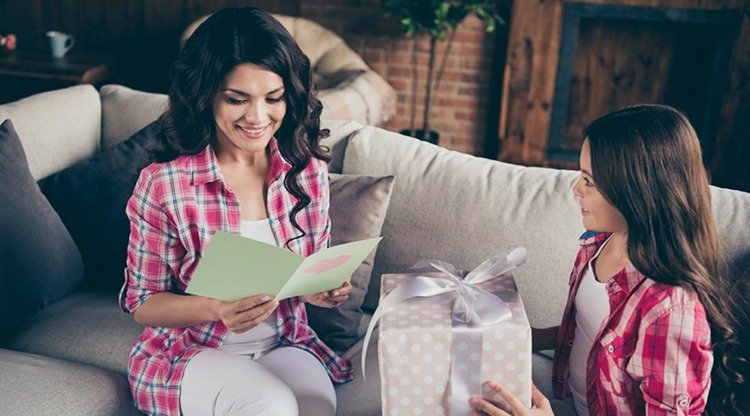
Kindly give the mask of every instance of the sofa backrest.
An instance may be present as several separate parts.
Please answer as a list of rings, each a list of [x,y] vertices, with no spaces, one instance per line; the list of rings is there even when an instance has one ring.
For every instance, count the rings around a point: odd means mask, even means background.
[[[395,175],[393,192],[383,228],[384,239],[379,246],[365,306],[372,308],[377,300],[379,278],[382,273],[407,272],[419,259],[436,259],[448,262],[463,270],[471,269],[497,252],[523,245],[528,251],[527,261],[516,273],[517,282],[532,325],[554,325],[561,315],[567,293],[567,281],[578,246],[577,238],[583,231],[580,221],[578,205],[570,190],[577,177],[577,172],[538,168],[529,168],[475,157],[446,149],[374,127],[365,127],[350,138],[344,159],[343,174]]]
[[[38,94],[0,106],[0,122],[11,118],[23,145],[33,177],[38,180],[94,155],[125,140],[161,115],[167,105],[167,95],[145,92],[118,85],[104,85],[99,92],[91,85],[80,85]],[[329,170],[334,173],[341,173],[346,139],[355,131],[363,127],[360,123],[350,121],[322,120],[320,127],[330,129],[330,136],[321,142],[331,150],[332,159]]]
[[[371,308],[377,303],[379,276],[384,273],[405,272],[420,259],[437,259],[449,262],[462,269],[473,268],[497,251],[524,245],[528,251],[527,262],[516,273],[517,282],[532,325],[545,326],[559,324],[567,294],[569,276],[578,247],[578,238],[583,231],[579,205],[571,190],[578,176],[578,171],[525,167],[465,155],[368,125],[351,136],[346,147],[343,168],[344,174],[395,175],[394,189],[382,233],[384,238],[379,247],[365,306]],[[750,194],[712,187],[715,216],[726,254],[731,264],[745,270],[750,256]]]
[[[167,107],[167,96],[163,94],[151,93],[135,90],[121,85],[106,85],[101,87],[100,92],[102,111],[102,135],[101,140],[103,149],[109,148],[125,140],[159,117]]]
[[[6,119],[11,119],[18,134],[25,151],[32,176],[38,180],[97,153],[100,149],[101,125],[101,106],[98,92],[91,85],[81,85],[39,94],[0,106],[0,122]]]
[[[432,258],[448,261],[461,268],[472,268],[496,251],[522,245],[530,251],[527,262],[517,273],[519,287],[533,325],[553,325],[559,322],[567,291],[567,281],[582,230],[578,205],[570,190],[578,174],[574,171],[523,167],[461,154],[377,128],[350,122],[324,120],[320,125],[331,130],[331,136],[322,142],[332,150],[331,172],[348,174],[395,175],[395,188],[382,232],[385,239],[378,250],[366,305],[376,306],[380,274],[407,271],[419,259]],[[127,138],[160,115],[166,104],[166,95],[147,93],[113,85],[101,87],[101,97],[92,86],[77,86],[36,95],[16,102],[0,106],[0,120],[12,119],[22,141],[34,179],[40,179],[90,156]],[[736,276],[750,266],[750,194],[712,187],[714,212],[726,256]]]
[[[727,261],[729,277],[734,281],[741,279],[744,272],[747,277],[750,270],[750,193],[711,186],[713,213],[722,245],[723,253]],[[746,280],[744,284],[750,284]]]

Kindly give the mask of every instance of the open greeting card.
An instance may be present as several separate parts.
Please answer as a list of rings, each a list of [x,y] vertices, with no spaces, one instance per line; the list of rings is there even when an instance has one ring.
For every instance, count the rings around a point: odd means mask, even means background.
[[[223,231],[218,231],[203,256],[186,290],[187,293],[224,300],[231,301],[258,294],[266,294],[278,300],[335,289],[343,284],[377,245],[382,237],[358,241],[327,248],[307,257],[303,257],[285,249]]]

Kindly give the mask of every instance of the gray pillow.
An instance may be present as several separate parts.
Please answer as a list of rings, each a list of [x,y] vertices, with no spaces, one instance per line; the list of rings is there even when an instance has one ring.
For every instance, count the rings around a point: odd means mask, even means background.
[[[92,157],[38,181],[39,187],[68,230],[81,254],[85,268],[83,287],[90,289],[99,289],[117,293],[123,283],[123,269],[125,264],[130,227],[125,211],[126,204],[132,193],[141,169],[150,163],[148,150],[155,145],[161,124],[158,120],[146,126],[127,140]]]
[[[331,219],[331,246],[379,236],[385,217],[393,187],[394,176],[367,176],[330,174],[330,185],[331,201],[329,214]],[[351,281],[353,288],[347,301],[340,308],[328,309],[307,305],[308,318],[310,325],[324,342],[336,351],[344,351],[356,342],[360,336],[358,330],[362,315],[361,309],[371,276],[376,249],[372,251],[352,276]]]
[[[24,150],[10,120],[5,120],[0,127],[0,202],[0,282],[0,340],[18,329],[42,308],[72,291],[81,281],[83,273],[83,264],[78,250],[61,220],[40,191],[30,172]]]

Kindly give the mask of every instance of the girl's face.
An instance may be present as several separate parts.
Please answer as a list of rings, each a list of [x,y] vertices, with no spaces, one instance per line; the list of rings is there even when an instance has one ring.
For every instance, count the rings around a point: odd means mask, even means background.
[[[239,65],[228,73],[222,86],[213,101],[213,112],[217,128],[216,137],[220,151],[244,154],[254,154],[265,150],[270,140],[281,125],[287,108],[284,93],[283,79],[277,74],[250,63]]]
[[[579,199],[581,206],[582,221],[586,230],[601,232],[622,233],[627,233],[627,224],[622,214],[604,198],[597,188],[595,183],[591,166],[591,159],[589,141],[585,140],[581,149],[580,158],[580,162],[581,176],[575,184],[573,188],[573,192]]]

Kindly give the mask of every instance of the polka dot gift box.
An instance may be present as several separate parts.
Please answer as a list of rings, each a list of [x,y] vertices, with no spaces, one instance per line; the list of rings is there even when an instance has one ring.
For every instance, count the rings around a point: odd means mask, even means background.
[[[474,285],[497,296],[505,304],[491,308],[506,313],[497,322],[487,325],[459,325],[453,316],[454,299],[446,295],[411,298],[385,310],[380,318],[378,347],[383,415],[394,416],[419,415],[467,415],[470,411],[468,396],[481,393],[485,398],[501,403],[501,398],[482,386],[487,382],[493,380],[501,383],[518,396],[523,403],[531,407],[531,329],[512,274],[508,272]],[[416,278],[444,281],[446,273],[383,274],[381,289],[381,300],[399,286]]]

